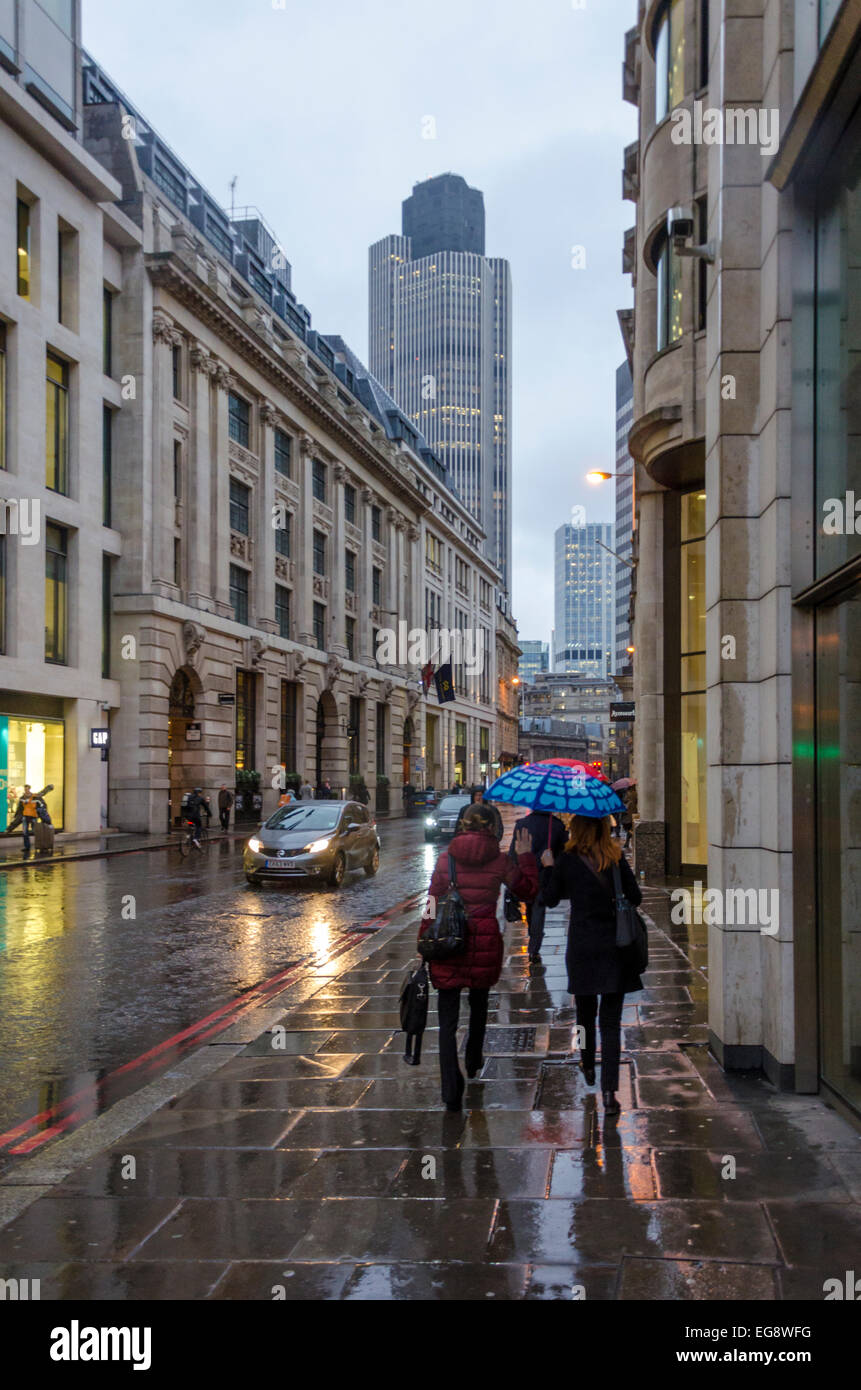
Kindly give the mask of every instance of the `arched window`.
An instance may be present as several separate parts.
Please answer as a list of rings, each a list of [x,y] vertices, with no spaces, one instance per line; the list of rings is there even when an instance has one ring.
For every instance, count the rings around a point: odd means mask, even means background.
[[[653,30],[656,73],[655,71],[656,122],[660,122],[682,101],[684,94],[684,61],[685,57],[684,0],[666,0],[658,12]]]

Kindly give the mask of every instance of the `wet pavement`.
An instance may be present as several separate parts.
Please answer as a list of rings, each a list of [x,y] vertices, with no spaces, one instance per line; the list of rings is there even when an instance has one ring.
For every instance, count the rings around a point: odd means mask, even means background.
[[[351,872],[340,892],[302,883],[248,888],[241,869],[244,838],[214,839],[203,857],[182,860],[176,847],[44,866],[33,864],[15,873],[0,876],[0,1173],[18,1148],[17,1127],[31,1117],[42,1117],[27,1134],[49,1128],[58,1116],[74,1110],[77,1124],[131,1092],[195,1042],[193,1034],[167,1049],[164,1045],[297,963],[323,960],[342,943],[348,929],[365,926],[389,908],[425,888],[434,857],[417,820],[380,825],[383,848],[380,873],[373,879]],[[147,1056],[156,1047],[163,1049],[157,1058]]]
[[[760,1078],[724,1075],[706,1049],[704,929],[669,927],[665,894],[649,889],[645,904],[654,921],[646,988],[625,1006],[620,1117],[604,1117],[597,1089],[587,1087],[571,1051],[573,1016],[564,973],[565,911],[550,911],[542,965],[528,966],[524,925],[506,926],[505,972],[492,997],[485,1067],[467,1087],[463,1114],[447,1114],[439,1103],[434,1002],[420,1069],[404,1066],[396,1007],[404,970],[413,957],[414,912],[350,955],[348,967],[322,966],[295,1009],[274,1013],[259,1036],[250,1020],[199,1052],[228,1058],[192,1084],[83,1163],[47,1166],[63,1145],[0,1179],[0,1202],[14,1190],[37,1198],[0,1231],[0,1274],[42,1280],[42,1299],[571,1299],[823,1299],[823,1283],[856,1268],[861,1234],[861,1135],[818,1098],[780,1094]]]

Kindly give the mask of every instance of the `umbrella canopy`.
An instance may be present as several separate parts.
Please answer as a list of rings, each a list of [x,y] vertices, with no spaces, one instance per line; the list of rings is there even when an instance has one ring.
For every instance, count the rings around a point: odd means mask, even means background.
[[[622,778],[613,783],[612,786],[613,790],[617,791],[626,790],[637,784],[636,779],[628,778]]]
[[[531,765],[541,767],[548,766],[567,767],[577,769],[586,776],[594,777],[603,782],[610,782],[602,773],[595,773],[594,765],[578,760],[563,758],[542,759]]]
[[[609,785],[591,776],[585,776],[578,769],[547,763],[523,765],[511,769],[498,778],[485,792],[485,800],[527,806],[534,810],[584,816],[598,819],[624,811],[624,805]]]

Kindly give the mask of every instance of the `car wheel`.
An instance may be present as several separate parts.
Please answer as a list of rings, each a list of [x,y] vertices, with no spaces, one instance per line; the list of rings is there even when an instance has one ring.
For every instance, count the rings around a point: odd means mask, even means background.
[[[246,875],[246,882],[249,887],[256,888],[260,887],[260,880],[256,878]]]
[[[332,887],[339,888],[342,884],[344,879],[346,868],[346,862],[343,853],[338,852],[335,857],[329,877],[329,882]]]
[[[379,849],[375,848],[364,867],[367,877],[373,877],[378,871],[380,862]]]

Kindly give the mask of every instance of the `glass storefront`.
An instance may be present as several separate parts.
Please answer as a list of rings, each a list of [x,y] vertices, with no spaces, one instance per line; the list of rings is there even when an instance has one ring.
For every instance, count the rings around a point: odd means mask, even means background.
[[[705,865],[708,860],[707,804],[706,689],[705,651],[706,640],[705,533],[705,492],[697,491],[681,497],[680,564],[680,694],[681,861],[687,865]]]
[[[816,571],[819,578],[861,554],[861,110],[843,136],[828,171],[818,186],[815,219],[816,255],[814,315],[815,351],[814,397],[817,528]]]
[[[819,608],[816,618],[817,692],[817,782],[819,865],[820,1064],[822,1077],[830,1087],[856,1108],[861,1109],[861,586],[841,602]]]
[[[44,798],[55,829],[63,829],[64,787],[64,724],[62,720],[32,719],[2,715],[0,719],[0,793],[7,798],[6,826],[13,820],[16,805],[27,783],[36,794],[49,785],[53,788]]]

